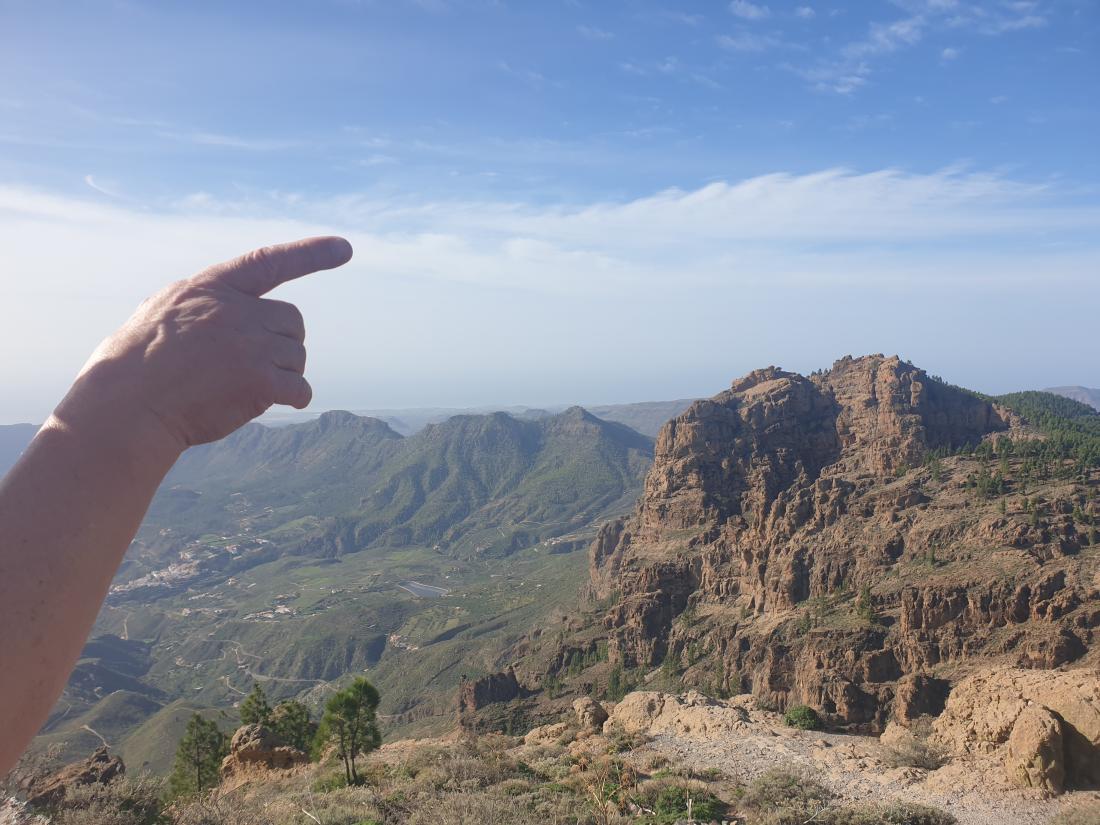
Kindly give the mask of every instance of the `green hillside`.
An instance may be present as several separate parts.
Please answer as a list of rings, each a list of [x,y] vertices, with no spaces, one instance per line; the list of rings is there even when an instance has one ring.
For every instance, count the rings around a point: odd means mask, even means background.
[[[222,442],[189,451],[173,471],[154,501],[139,538],[152,553],[146,565],[156,565],[158,548],[172,555],[195,541],[210,546],[240,538],[270,540],[274,546],[256,547],[219,562],[221,571],[233,572],[288,552],[327,557],[382,546],[442,545],[447,553],[501,555],[571,531],[612,510],[631,505],[652,455],[652,440],[620,424],[604,421],[576,407],[554,416],[525,421],[503,413],[453,417],[404,439],[382,422],[341,412],[326,413],[313,422],[279,428],[250,425]],[[132,578],[138,568],[123,571]]]
[[[1043,433],[1044,440],[1022,445],[1017,451],[1043,460],[1072,459],[1082,467],[1100,467],[1100,414],[1089,405],[1050,392],[1026,391],[999,396],[995,400],[1022,416]]]
[[[651,461],[652,439],[574,407],[557,415],[522,420],[505,414],[456,417],[404,438],[382,422],[345,413],[327,413],[315,421],[278,428],[250,425],[224,441],[189,451],[162,486],[97,622],[96,631],[38,745],[63,744],[65,755],[80,754],[106,738],[134,765],[166,766],[191,706],[229,714],[256,681],[276,700],[298,697],[318,710],[335,683],[365,671],[383,692],[382,721],[388,731],[446,731],[453,723],[453,700],[462,673],[474,676],[493,671],[523,634],[572,604],[587,567],[581,552],[603,519],[632,507]]]

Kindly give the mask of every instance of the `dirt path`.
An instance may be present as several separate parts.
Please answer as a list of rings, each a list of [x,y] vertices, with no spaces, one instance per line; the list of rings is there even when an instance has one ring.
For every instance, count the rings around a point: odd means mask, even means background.
[[[701,771],[717,769],[734,781],[745,783],[774,767],[810,775],[831,789],[841,800],[851,803],[881,803],[895,798],[937,807],[954,814],[961,825],[1045,825],[1063,805],[1083,799],[1095,799],[1096,793],[1068,794],[1057,800],[1043,800],[1036,795],[1006,788],[991,780],[988,770],[957,762],[932,773],[910,768],[892,768],[880,759],[881,751],[876,738],[801,731],[772,725],[760,725],[754,730],[715,737],[699,738],[679,734],[657,733],[650,746],[672,761]]]
[[[110,748],[111,746],[109,742],[99,733],[93,729],[89,726],[85,724],[80,728],[98,737],[104,746]]]

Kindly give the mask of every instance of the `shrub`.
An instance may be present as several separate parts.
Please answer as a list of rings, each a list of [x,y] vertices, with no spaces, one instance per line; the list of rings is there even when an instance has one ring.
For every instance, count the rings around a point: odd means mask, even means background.
[[[813,817],[818,817],[827,807],[834,796],[832,792],[810,777],[781,769],[771,769],[753,780],[746,789],[738,805],[741,810],[752,814],[750,820],[758,825],[801,825]]]
[[[172,817],[169,821],[177,825],[268,825],[269,820],[265,818],[262,812],[257,810],[255,805],[248,802],[238,795],[227,795],[215,791],[205,795],[198,795],[177,803],[171,811]]]
[[[165,790],[164,781],[143,775],[136,777],[122,776],[107,784],[75,785],[68,788],[60,810],[55,812],[53,821],[59,825],[157,825],[168,821],[163,814],[161,801]]]
[[[784,715],[784,723],[788,726],[804,730],[819,730],[822,726],[821,721],[816,711],[812,708],[806,705],[796,705],[789,708]]]
[[[946,764],[948,758],[944,751],[936,745],[925,740],[914,737],[906,737],[885,747],[883,753],[883,761],[891,767],[909,767],[927,770],[935,770]]]
[[[922,718],[915,721],[910,728],[907,735],[903,735],[894,741],[883,746],[883,761],[891,767],[910,767],[928,770],[936,770],[948,762],[948,754],[942,747],[930,741],[931,726],[929,718]]]
[[[608,732],[608,736],[610,743],[610,749],[614,752],[620,753],[633,751],[639,749],[650,742],[649,737],[639,732],[627,732],[617,725],[611,728]]]
[[[815,820],[823,825],[957,825],[957,819],[952,815],[941,810],[920,804],[904,802],[896,802],[883,806],[867,806],[845,807],[829,810]]]
[[[725,805],[701,783],[662,779],[648,781],[642,785],[635,800],[637,804],[654,814],[649,821],[655,823],[671,823],[688,818],[690,800],[691,816],[694,820],[709,821],[720,819],[725,812]]]

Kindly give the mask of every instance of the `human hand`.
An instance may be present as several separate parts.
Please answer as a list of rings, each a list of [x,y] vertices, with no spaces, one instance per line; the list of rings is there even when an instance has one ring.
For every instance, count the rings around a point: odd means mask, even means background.
[[[109,424],[137,435],[153,433],[160,446],[179,453],[190,446],[220,439],[279,403],[302,409],[309,404],[313,392],[305,377],[304,320],[295,305],[261,297],[282,283],[317,271],[339,267],[351,259],[352,247],[339,237],[316,237],[256,250],[171,285],[142,304],[132,317],[97,348],[54,416],[61,426],[78,428],[90,418],[99,423],[90,428],[96,434]]]

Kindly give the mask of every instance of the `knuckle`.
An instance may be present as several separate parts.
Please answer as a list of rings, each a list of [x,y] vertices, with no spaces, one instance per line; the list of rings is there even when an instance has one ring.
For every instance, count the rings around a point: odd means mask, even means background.
[[[269,246],[265,246],[253,250],[246,255],[247,263],[259,269],[266,274],[271,275],[274,271],[273,248]]]

